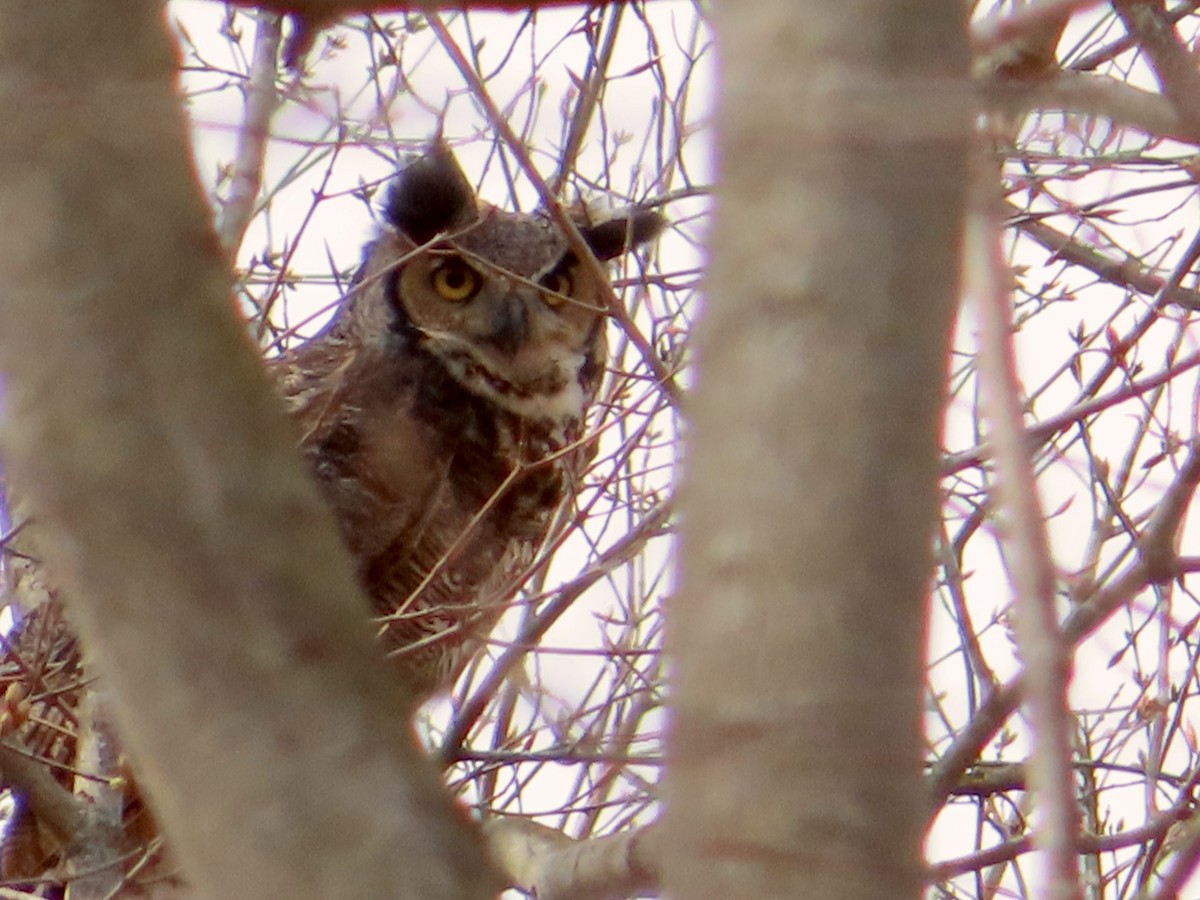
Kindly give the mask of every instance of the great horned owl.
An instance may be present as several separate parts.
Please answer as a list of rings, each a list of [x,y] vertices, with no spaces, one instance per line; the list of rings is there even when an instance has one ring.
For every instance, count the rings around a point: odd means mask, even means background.
[[[368,248],[357,281],[324,331],[274,362],[302,447],[357,565],[357,574],[380,619],[385,647],[416,697],[450,685],[492,629],[523,579],[560,503],[574,492],[589,457],[584,440],[584,420],[606,368],[606,284],[596,283],[561,231],[545,215],[517,215],[479,202],[450,151],[441,143],[399,173],[387,191],[381,234]],[[657,235],[663,221],[653,212],[638,208],[597,225],[580,224],[580,232],[596,258],[608,261]]]
[[[298,429],[299,443],[335,516],[381,624],[386,649],[416,700],[450,684],[486,638],[526,573],[560,503],[573,494],[590,456],[583,423],[605,370],[606,285],[593,281],[562,233],[545,215],[513,215],[479,202],[450,151],[440,144],[396,176],[385,197],[382,232],[367,249],[360,275],[324,331],[269,364]],[[74,718],[83,686],[79,648],[54,600],[41,605],[5,643],[0,658],[0,733],[65,764],[75,759]],[[0,876],[17,879],[40,875],[57,860],[58,845],[44,837],[19,796],[10,833],[0,844]],[[657,214],[638,208],[599,224],[579,226],[594,256],[608,261],[652,238],[663,226]],[[126,796],[125,832],[142,846],[156,829],[135,787]],[[54,770],[69,784],[70,768]]]

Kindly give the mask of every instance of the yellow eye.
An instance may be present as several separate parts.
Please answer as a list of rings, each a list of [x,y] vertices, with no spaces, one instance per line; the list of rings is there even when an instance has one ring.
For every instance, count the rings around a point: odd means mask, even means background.
[[[554,307],[561,305],[570,294],[573,287],[572,280],[568,272],[553,272],[542,279],[542,285],[544,289],[543,298],[547,305]]]
[[[450,302],[461,302],[471,299],[479,290],[482,284],[479,274],[461,259],[449,258],[434,270],[431,277],[431,286],[440,297]]]

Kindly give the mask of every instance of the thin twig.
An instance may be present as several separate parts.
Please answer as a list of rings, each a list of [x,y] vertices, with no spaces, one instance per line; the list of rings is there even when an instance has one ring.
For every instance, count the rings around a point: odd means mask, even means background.
[[[1086,245],[1037,219],[1026,216],[1023,211],[1011,205],[1008,210],[1012,214],[1015,227],[1058,258],[1070,264],[1081,266],[1114,286],[1133,290],[1152,297],[1161,293],[1167,302],[1192,310],[1200,310],[1200,293],[1169,282],[1165,278],[1152,274],[1134,257],[1128,255],[1124,260],[1114,259],[1100,250]]]
[[[993,191],[979,189],[980,199],[967,224],[967,283],[980,325],[979,369],[996,453],[998,485],[1014,590],[1014,625],[1025,667],[1025,696],[1033,729],[1033,748],[1029,764],[1029,778],[1043,816],[1035,840],[1049,856],[1048,896],[1065,900],[1083,897],[1072,837],[1079,831],[1080,819],[1074,796],[1067,688],[1070,671],[1070,651],[1060,632],[1055,606],[1056,577],[1032,465],[1032,448],[1023,425],[1023,392],[1013,353],[1009,291],[1011,275],[1001,253],[999,217],[994,213]],[[991,174],[980,165],[976,174],[981,181]]]
[[[559,196],[572,171],[597,107],[607,84],[608,70],[616,43],[624,7],[617,5],[613,9],[608,25],[603,32],[603,40],[598,52],[589,57],[589,71],[580,82],[577,102],[571,118],[566,141],[561,154],[558,171],[552,181],[548,183],[550,192],[555,196]]]
[[[28,750],[13,745],[13,738],[0,742],[0,780],[4,785],[14,787],[25,800],[38,820],[52,831],[56,839],[65,845],[75,838],[87,821],[88,812],[86,802],[69,791],[52,775],[46,765],[37,760]]]
[[[263,11],[256,15],[257,27],[249,74],[245,84],[245,110],[242,124],[238,131],[237,147],[232,167],[229,195],[218,215],[216,230],[223,248],[231,255],[236,252],[253,215],[261,184],[271,119],[281,100],[275,86],[278,54],[281,38],[281,16]]]

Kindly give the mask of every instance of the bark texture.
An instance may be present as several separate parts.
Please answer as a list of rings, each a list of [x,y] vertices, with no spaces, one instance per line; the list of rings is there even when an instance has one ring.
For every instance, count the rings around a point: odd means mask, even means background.
[[[676,667],[672,765],[667,777],[666,890],[684,898],[917,897],[921,888],[921,688],[925,609],[937,499],[937,448],[956,290],[970,115],[965,24],[959,3],[933,2],[718,4],[724,73],[718,122],[721,172],[707,311],[698,336],[700,380],[691,411],[694,424],[682,494],[683,583],[670,617],[668,646]]]
[[[110,690],[120,729],[177,855],[202,897],[346,898],[487,896],[490,884],[479,841],[453,806],[411,736],[407,706],[372,642],[366,610],[329,516],[316,497],[230,299],[230,274],[189,163],[191,154],[175,81],[177,62],[157,0],[0,2],[0,200],[0,366],[5,374],[3,449],[8,476],[35,512],[47,562]]]

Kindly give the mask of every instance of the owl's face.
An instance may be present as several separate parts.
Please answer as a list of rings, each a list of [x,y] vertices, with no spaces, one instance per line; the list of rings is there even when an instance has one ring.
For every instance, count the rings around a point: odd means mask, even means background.
[[[391,269],[382,275],[393,329],[407,332],[440,361],[462,386],[521,417],[555,422],[578,421],[595,395],[605,360],[606,285],[598,284],[569,248],[565,237],[546,217],[512,214],[479,204],[449,150],[440,146],[401,172],[390,189],[384,212],[390,230],[375,246],[373,256],[388,256]],[[655,235],[662,225],[658,216],[642,209],[596,226],[582,225],[581,232],[598,259],[609,260]]]

